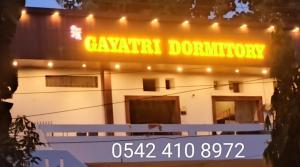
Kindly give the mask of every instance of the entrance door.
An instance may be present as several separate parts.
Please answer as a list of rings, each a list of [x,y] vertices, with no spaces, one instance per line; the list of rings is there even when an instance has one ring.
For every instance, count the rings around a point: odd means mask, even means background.
[[[165,97],[159,96],[155,97],[151,96],[152,97],[144,96],[127,96],[125,97],[126,101],[126,115],[127,123],[132,124],[179,124],[181,123],[180,119],[179,102],[179,97]]]
[[[263,122],[263,113],[261,112],[262,104],[262,97],[252,97],[244,96],[213,96],[212,99],[213,103],[213,107],[214,123],[220,124],[241,123],[248,123]]]

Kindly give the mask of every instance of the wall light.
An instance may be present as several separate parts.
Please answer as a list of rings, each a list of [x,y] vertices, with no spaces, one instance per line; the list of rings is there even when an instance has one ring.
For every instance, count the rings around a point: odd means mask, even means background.
[[[51,62],[48,62],[47,66],[50,68],[52,68],[54,64],[52,63],[54,62],[49,61]]]
[[[159,20],[156,18],[154,18],[151,22],[151,26],[154,27],[158,27],[159,25]]]
[[[60,16],[59,18],[60,15],[58,11],[55,11],[51,16],[51,20],[54,22],[59,23],[60,21]]]
[[[216,29],[220,28],[219,27],[219,23],[218,22],[214,22],[211,26],[211,28]]]
[[[187,20],[186,20],[182,22],[181,25],[183,28],[188,29],[190,28],[190,22]]]
[[[52,15],[52,17],[58,17],[59,16],[59,12],[57,11],[55,11]]]
[[[23,21],[28,19],[27,11],[24,9],[21,11],[21,15],[20,20]]]
[[[127,22],[127,20],[126,16],[122,16],[119,20],[119,23],[124,24],[128,23]]]
[[[211,67],[207,67],[209,68],[206,68],[206,72],[211,73],[212,72],[212,68]]]
[[[181,67],[177,67],[177,72],[182,72],[183,70],[183,68]]]
[[[300,28],[299,27],[295,27],[292,31],[292,32],[297,33],[300,31]]]
[[[25,10],[24,8],[21,12],[21,14],[22,16],[27,14],[26,8]]]
[[[86,63],[82,64],[82,68],[86,68],[88,66],[85,64]]]
[[[86,16],[86,21],[91,22],[95,21],[94,20],[94,15],[92,14],[88,14],[90,15]]]
[[[121,68],[120,64],[116,64],[115,67],[116,70],[119,70]]]
[[[271,26],[267,28],[267,32],[271,33],[274,32],[275,32],[275,27],[276,26],[272,25]]]
[[[262,74],[267,75],[268,74],[268,70],[267,69],[263,69],[262,72]]]
[[[186,26],[189,25],[189,21],[187,20],[186,20],[182,22],[182,26]]]
[[[19,66],[18,65],[18,63],[15,59],[15,61],[13,61],[12,65],[15,67]]]
[[[236,74],[240,73],[240,70],[239,69],[235,69],[235,73],[238,73]]]
[[[152,67],[151,66],[147,66],[147,70],[150,71],[152,70]]]
[[[155,18],[150,22],[153,24],[157,24],[158,22],[158,20],[159,19]]]
[[[240,26],[240,30],[244,31],[248,31],[248,25],[247,24],[243,24]]]
[[[94,17],[94,15],[93,14],[89,14],[86,18],[87,19],[93,19]]]

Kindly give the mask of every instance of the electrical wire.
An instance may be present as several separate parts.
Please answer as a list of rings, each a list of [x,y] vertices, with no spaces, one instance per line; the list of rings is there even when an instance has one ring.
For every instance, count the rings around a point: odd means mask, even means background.
[[[39,114],[26,115],[24,116],[29,118],[32,117],[43,116],[57,114],[69,112],[81,110],[85,109],[89,109],[94,108],[103,107],[107,105],[112,105],[125,103],[128,101],[124,100],[122,101],[121,101],[109,103],[97,105],[92,106],[82,107],[71,109],[63,110],[52,112],[41,113]],[[169,96],[182,94],[189,93],[197,91],[207,90],[210,89],[215,88],[215,86],[210,86],[212,87],[208,87],[195,89],[183,91],[171,93],[157,96],[151,96],[143,97],[137,100],[143,100],[159,98],[163,96]],[[261,80],[263,80],[261,77],[260,79],[256,79],[242,82],[239,83],[249,83]],[[218,87],[222,87],[230,85],[231,84],[223,84],[221,85],[216,86]]]

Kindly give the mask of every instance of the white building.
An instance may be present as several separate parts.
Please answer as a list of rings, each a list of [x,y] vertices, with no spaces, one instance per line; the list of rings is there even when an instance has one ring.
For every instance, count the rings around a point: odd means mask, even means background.
[[[102,14],[91,15],[91,14],[66,11],[56,11],[45,9],[28,9],[22,16],[13,47],[13,52],[16,58],[14,65],[19,67],[19,87],[13,98],[14,106],[12,112],[14,116],[21,115],[27,115],[31,120],[40,124],[80,125],[129,124],[180,124],[184,125],[207,124],[236,124],[263,123],[265,109],[269,106],[274,87],[273,80],[268,78],[269,72],[268,66],[270,45],[270,32],[266,31],[268,26],[252,24],[248,25],[235,22],[226,23],[213,23],[193,22],[176,20],[144,18],[135,16],[128,17],[106,16]],[[77,131],[74,136],[88,135]],[[123,136],[127,134],[121,133],[114,133]]]

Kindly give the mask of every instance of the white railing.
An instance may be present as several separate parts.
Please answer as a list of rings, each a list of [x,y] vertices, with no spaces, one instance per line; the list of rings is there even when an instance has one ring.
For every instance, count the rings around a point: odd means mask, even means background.
[[[33,155],[38,157],[42,160],[38,163],[40,164],[32,164],[31,167],[87,167],[87,166],[78,160],[72,155],[67,151],[51,150],[39,150],[41,151],[36,151]]]
[[[214,157],[194,157],[190,158],[184,157],[169,157],[167,158],[161,155],[162,149],[166,147],[167,144],[176,145],[178,143],[184,147],[187,143],[191,143],[196,149],[204,143],[214,146],[214,144],[226,144],[230,143],[243,145],[243,154],[242,159],[262,159],[263,152],[266,147],[268,140],[270,140],[270,135],[264,133],[264,128],[263,124],[239,124],[217,125],[180,125],[176,124],[152,125],[141,125],[39,125],[38,128],[42,130],[49,146],[54,150],[65,150],[71,153],[82,162],[87,163],[96,163],[137,162],[168,161],[203,160],[214,160],[237,159],[236,155],[239,150],[235,150],[235,153],[220,156],[216,158]],[[133,157],[127,158],[123,156],[114,156],[117,142],[117,146],[123,147],[127,143],[136,149],[141,143],[145,145],[151,143],[156,149],[153,153],[157,155],[155,158],[149,159],[142,157]],[[195,150],[195,154],[200,155],[199,150]]]

